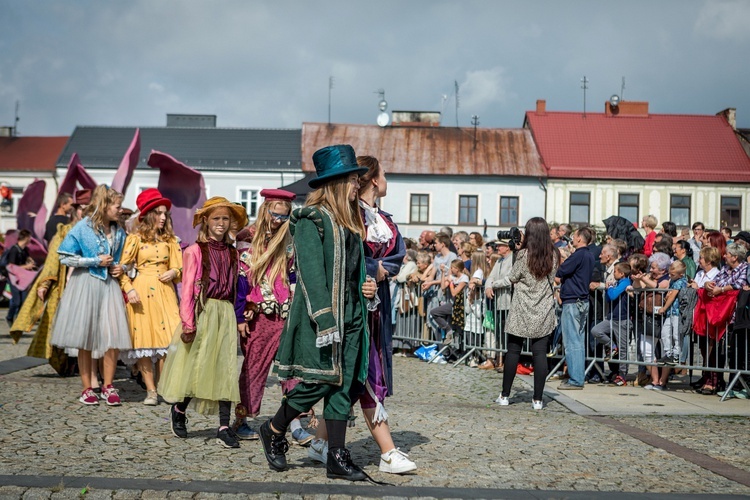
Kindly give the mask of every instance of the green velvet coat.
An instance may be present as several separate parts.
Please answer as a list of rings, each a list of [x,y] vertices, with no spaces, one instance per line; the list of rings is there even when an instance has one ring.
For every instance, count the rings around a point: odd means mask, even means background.
[[[369,354],[369,336],[366,324],[366,300],[361,294],[361,287],[366,275],[364,254],[361,240],[357,239],[360,255],[360,272],[353,276],[346,276],[345,239],[345,229],[340,226],[333,226],[331,214],[324,207],[305,207],[293,211],[290,221],[290,229],[293,239],[295,254],[297,283],[289,314],[281,335],[279,348],[276,357],[276,368],[280,380],[295,379],[310,383],[342,385],[341,340],[346,329],[344,325],[344,308],[345,294],[348,289],[347,280],[356,280],[360,295],[361,311],[355,312],[362,315],[362,333],[359,365],[359,373],[355,374],[355,379],[364,384],[367,378]]]

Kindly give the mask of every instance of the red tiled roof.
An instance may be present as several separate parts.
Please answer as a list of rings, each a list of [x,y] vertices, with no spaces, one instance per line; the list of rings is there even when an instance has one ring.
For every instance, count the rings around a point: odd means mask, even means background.
[[[350,144],[358,155],[370,155],[376,157],[389,174],[471,175],[523,176],[544,177],[546,173],[540,162],[530,131],[523,129],[499,129],[477,128],[476,149],[474,148],[474,128],[434,127],[410,127],[340,124],[304,123],[302,130],[302,171],[315,172],[311,155],[319,148],[335,144]]]
[[[585,118],[579,112],[543,112],[527,111],[526,123],[530,128],[549,178],[578,179],[612,179],[742,183],[750,183],[750,159],[743,149],[727,121],[719,115],[675,115],[655,114],[636,116],[615,116],[602,113],[587,113]]]
[[[57,160],[67,143],[68,137],[0,137],[0,171],[25,171],[54,172]]]

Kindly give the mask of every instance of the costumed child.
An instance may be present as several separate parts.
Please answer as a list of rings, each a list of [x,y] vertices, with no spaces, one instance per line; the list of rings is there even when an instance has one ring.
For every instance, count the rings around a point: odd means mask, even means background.
[[[124,273],[120,279],[121,288],[127,295],[127,311],[133,349],[124,354],[128,364],[136,363],[147,391],[143,404],[153,406],[158,404],[157,384],[172,335],[180,323],[179,309],[174,284],[180,281],[182,272],[182,252],[173,230],[170,213],[171,201],[163,197],[157,189],[151,188],[141,191],[136,200],[138,211],[138,225],[133,233],[127,237],[121,263],[137,273],[131,281],[128,273]]]
[[[24,332],[30,332],[37,322],[39,323],[28,349],[27,356],[46,359],[60,376],[71,376],[75,374],[77,363],[75,356],[68,356],[65,351],[50,344],[52,323],[67,281],[68,267],[61,264],[57,251],[64,238],[77,222],[81,220],[84,212],[91,199],[91,189],[76,191],[73,198],[73,209],[69,224],[58,224],[56,233],[49,242],[48,253],[43,266],[30,290],[29,294],[11,328],[10,333],[14,343],[18,342]],[[98,389],[98,370],[94,370],[91,382],[95,390]]]
[[[63,349],[77,349],[79,370],[83,388],[79,401],[86,405],[98,405],[99,399],[92,389],[92,369],[94,361],[103,357],[103,382],[101,397],[108,406],[119,406],[121,402],[118,392],[112,385],[116,369],[119,350],[130,349],[131,345],[124,301],[117,279],[123,272],[120,262],[125,237],[125,233],[118,223],[121,209],[122,194],[104,185],[99,185],[94,190],[90,204],[84,213],[85,217],[70,230],[57,250],[62,265],[74,268],[58,306],[54,323],[51,344]]]
[[[367,378],[369,347],[369,338],[366,322],[366,297],[374,299],[376,286],[374,281],[367,281],[362,243],[365,232],[357,203],[358,177],[368,170],[357,165],[354,149],[349,144],[324,147],[312,154],[317,176],[308,182],[313,191],[308,195],[305,208],[293,210],[290,226],[294,244],[297,282],[289,316],[283,330],[276,359],[279,380],[299,380],[295,387],[287,393],[274,417],[261,426],[259,432],[265,455],[271,469],[279,471],[287,470],[288,441],[285,436],[291,422],[301,414],[308,412],[319,400],[324,399],[324,415],[329,441],[327,456],[327,477],[357,481],[366,479],[366,474],[352,462],[349,450],[345,448],[346,429],[354,394],[359,394]]]
[[[159,387],[162,398],[172,404],[170,411],[171,429],[176,437],[187,438],[187,422],[186,411],[189,405],[203,415],[219,414],[219,427],[217,433],[217,443],[227,448],[239,448],[239,442],[233,430],[229,427],[232,402],[239,402],[237,355],[237,325],[234,310],[238,269],[238,255],[234,247],[227,243],[229,229],[235,221],[240,227],[247,225],[247,215],[244,208],[221,197],[212,197],[194,214],[193,227],[201,225],[196,243],[185,249],[183,256],[183,272],[180,308],[181,327],[177,329],[170,345]]]
[[[295,194],[281,189],[265,189],[260,192],[265,201],[260,205],[256,222],[237,235],[237,246],[240,253],[239,272],[235,310],[244,360],[240,371],[239,386],[241,402],[235,408],[236,421],[233,427],[239,439],[257,439],[259,434],[247,424],[247,417],[254,418],[259,414],[269,372],[278,348],[281,332],[289,312],[292,297],[290,282],[294,261],[292,244],[288,223]],[[292,421],[292,436],[300,445],[306,445],[314,438],[302,428],[298,419]]]
[[[405,473],[416,469],[416,464],[395,446],[388,422],[388,415],[384,406],[385,398],[393,394],[393,380],[392,341],[393,331],[391,295],[388,276],[398,274],[406,252],[405,244],[391,215],[378,208],[377,201],[387,195],[387,182],[384,170],[376,158],[369,156],[358,156],[357,163],[368,171],[360,176],[359,201],[360,212],[366,232],[364,247],[365,262],[367,275],[377,283],[378,306],[368,311],[367,322],[370,335],[368,374],[364,392],[359,398],[366,424],[381,452],[379,471],[389,473]],[[311,459],[326,463],[325,427],[321,426],[307,454]]]

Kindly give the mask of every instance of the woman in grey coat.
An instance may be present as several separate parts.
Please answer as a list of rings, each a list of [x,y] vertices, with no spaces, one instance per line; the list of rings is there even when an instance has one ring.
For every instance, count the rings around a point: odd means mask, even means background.
[[[509,405],[509,395],[516,372],[523,344],[526,339],[530,339],[534,372],[533,409],[540,411],[543,407],[542,396],[548,368],[546,354],[549,337],[557,325],[557,318],[555,312],[553,287],[555,275],[560,262],[560,253],[551,240],[547,222],[542,217],[534,217],[526,223],[523,242],[518,252],[509,278],[514,287],[506,329],[508,340],[502,391],[496,402],[502,406]]]

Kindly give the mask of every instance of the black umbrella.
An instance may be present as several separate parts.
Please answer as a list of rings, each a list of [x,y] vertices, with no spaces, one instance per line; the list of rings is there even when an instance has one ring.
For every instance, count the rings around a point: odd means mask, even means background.
[[[629,251],[634,252],[639,251],[644,247],[645,243],[644,239],[634,226],[632,222],[620,216],[611,216],[603,221],[607,234],[613,239],[623,239],[627,244]]]

